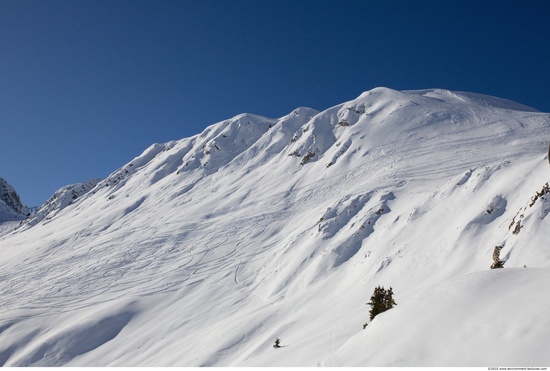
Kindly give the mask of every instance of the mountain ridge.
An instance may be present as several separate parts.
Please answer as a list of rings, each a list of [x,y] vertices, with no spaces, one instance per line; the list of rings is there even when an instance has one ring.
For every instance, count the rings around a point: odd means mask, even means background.
[[[505,100],[438,89],[400,92],[379,87],[321,112],[301,107],[276,120],[246,113],[212,125],[194,137],[153,145],[48,219],[0,238],[0,250],[4,254],[2,291],[7,303],[0,313],[0,353],[4,365],[57,366],[61,365],[308,366],[340,363],[344,365],[391,365],[394,358],[365,358],[348,353],[346,344],[382,352],[391,340],[374,336],[377,328],[395,330],[388,318],[412,325],[403,341],[416,341],[422,350],[411,365],[440,364],[444,358],[429,352],[430,331],[414,327],[414,318],[401,308],[443,282],[458,282],[469,274],[488,274],[494,245],[502,245],[506,267],[499,288],[513,280],[508,268],[549,270],[550,256],[545,247],[550,206],[543,195],[533,200],[548,180],[547,139],[550,135],[550,115]],[[372,337],[361,333],[368,311],[365,304],[373,288],[378,284],[393,286],[398,307],[372,322]],[[536,325],[527,318],[514,318],[515,323],[529,329]],[[460,305],[470,306],[481,298],[465,294]],[[547,331],[525,340],[532,345],[546,339]],[[445,322],[444,331],[462,331],[459,325]],[[550,306],[550,297],[541,292],[540,306]],[[272,343],[279,336],[284,348],[273,350]],[[533,279],[544,280],[546,273],[528,275]],[[477,289],[484,279],[471,279]],[[521,354],[510,354],[514,361],[522,359]],[[430,307],[419,307],[429,315]],[[505,311],[502,318],[513,320]]]

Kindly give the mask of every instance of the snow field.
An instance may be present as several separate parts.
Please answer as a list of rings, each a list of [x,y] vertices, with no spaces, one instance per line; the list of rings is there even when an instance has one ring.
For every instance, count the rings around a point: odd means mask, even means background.
[[[540,344],[547,344],[550,297],[540,291],[547,285],[550,256],[547,248],[550,202],[541,198],[530,206],[532,196],[548,181],[547,140],[550,135],[550,116],[498,98],[438,90],[400,92],[379,88],[322,112],[301,108],[278,120],[247,114],[210,126],[198,136],[153,146],[74,201],[54,208],[53,216],[0,237],[3,306],[0,310],[0,364],[8,366],[428,366],[487,366],[502,357],[497,365],[538,365],[550,363]],[[397,306],[363,328],[368,319],[368,301],[376,285],[393,286]],[[489,271],[494,245],[504,245],[501,256],[507,260],[504,270]],[[520,220],[523,226],[517,235],[509,225]],[[271,347],[278,336],[283,348]]]

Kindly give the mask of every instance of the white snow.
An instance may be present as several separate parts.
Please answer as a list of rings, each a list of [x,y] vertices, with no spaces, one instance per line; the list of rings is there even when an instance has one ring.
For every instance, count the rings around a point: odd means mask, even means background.
[[[77,199],[33,225],[0,236],[0,288],[4,302],[0,310],[0,364],[11,366],[549,366],[550,354],[544,348],[550,338],[550,297],[549,202],[544,196],[531,200],[550,178],[547,151],[550,134],[550,115],[503,99],[446,90],[396,91],[379,87],[322,112],[302,107],[277,120],[246,113],[213,125],[191,138],[155,145]],[[370,296],[377,285],[392,286],[398,306],[378,316],[365,330]],[[501,245],[505,269],[490,270],[494,246]],[[278,336],[282,348],[271,347]]]
[[[511,268],[492,271],[478,272],[452,279],[419,292],[401,305],[376,317],[366,330],[355,335],[340,349],[324,361],[324,365],[341,366],[375,365],[394,366],[441,366],[450,365],[467,367],[485,365],[505,365],[513,367],[538,366],[547,366],[550,318],[547,314],[550,310],[548,288],[550,269],[537,269]],[[419,334],[418,329],[426,329]]]
[[[17,228],[20,225],[21,221],[8,221],[0,222],[0,236],[7,234],[11,232]],[[10,218],[11,218],[13,214],[11,213],[9,214]]]

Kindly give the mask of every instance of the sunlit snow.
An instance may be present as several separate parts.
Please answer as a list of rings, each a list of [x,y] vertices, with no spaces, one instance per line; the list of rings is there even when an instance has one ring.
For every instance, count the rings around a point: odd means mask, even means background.
[[[545,349],[550,340],[550,227],[550,202],[543,195],[532,201],[550,179],[547,151],[550,138],[550,115],[503,99],[445,90],[397,91],[379,87],[322,112],[302,107],[277,120],[246,113],[215,124],[193,137],[153,146],[104,180],[63,189],[79,189],[78,197],[42,207],[48,212],[0,235],[2,306],[0,310],[0,364],[7,366],[549,366],[550,354]],[[397,307],[379,315],[363,330],[369,316],[367,303],[376,285],[392,286]],[[506,268],[491,270],[493,248],[501,245]],[[279,337],[281,348],[271,346]]]

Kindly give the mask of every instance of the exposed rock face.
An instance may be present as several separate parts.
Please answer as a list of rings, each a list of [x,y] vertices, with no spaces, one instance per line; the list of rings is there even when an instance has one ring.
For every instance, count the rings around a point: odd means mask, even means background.
[[[0,177],[0,222],[14,220],[18,220],[25,219],[29,214],[28,208],[24,205],[22,203],[19,196],[15,190],[7,181]]]
[[[50,219],[56,215],[61,211],[94,188],[99,183],[101,179],[93,179],[86,182],[74,184],[63,187],[54,193],[54,195],[32,215],[26,223],[29,226],[33,226],[45,219]]]

